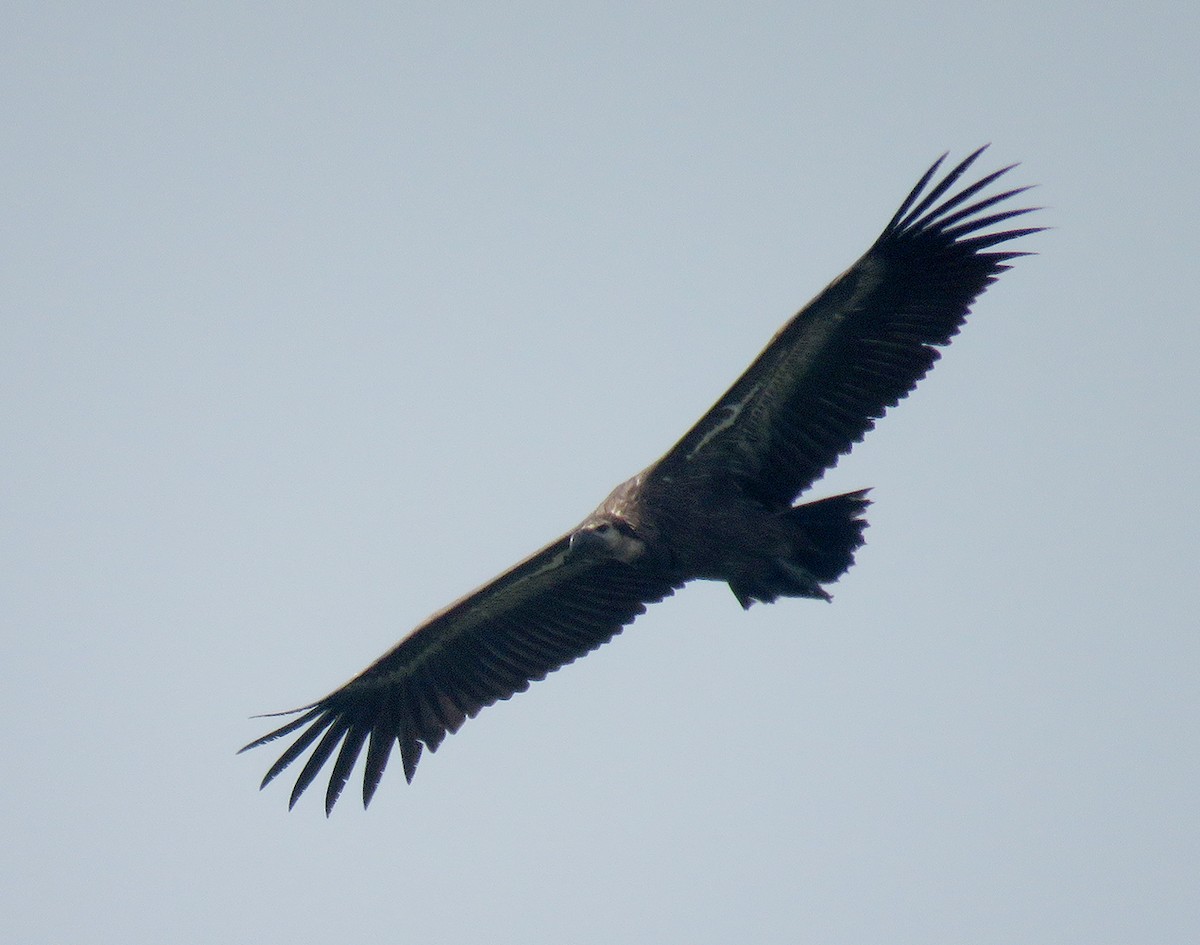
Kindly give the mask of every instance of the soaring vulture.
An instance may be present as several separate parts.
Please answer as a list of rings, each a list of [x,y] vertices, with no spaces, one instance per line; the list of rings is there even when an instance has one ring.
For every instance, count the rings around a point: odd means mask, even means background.
[[[825,586],[846,573],[863,541],[866,489],[793,506],[793,502],[915,387],[962,325],[973,301],[1021,252],[991,250],[1042,228],[994,229],[996,225],[1036,208],[994,209],[1027,188],[984,194],[1013,164],[951,192],[984,148],[978,149],[931,186],[945,154],[923,175],[870,250],[783,327],[743,375],[665,456],[620,486],[575,528],[485,585],[431,617],[360,674],[323,699],[290,713],[298,716],[241,750],[300,733],[265,774],[263,787],[314,745],[294,784],[290,807],[333,758],[324,805],[330,813],[365,746],[363,802],[370,804],[393,749],[398,745],[405,776],[411,781],[424,746],[431,750],[486,706],[511,696],[611,639],[649,606],[696,578],[726,582],[743,607],[784,597],[830,598]]]

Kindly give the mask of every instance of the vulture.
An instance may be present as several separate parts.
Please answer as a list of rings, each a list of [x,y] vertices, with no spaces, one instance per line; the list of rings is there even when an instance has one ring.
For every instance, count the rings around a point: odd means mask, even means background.
[[[435,614],[341,688],[312,704],[276,716],[296,716],[241,750],[295,736],[261,781],[264,787],[309,751],[290,794],[290,808],[332,759],[324,801],[329,815],[365,748],[361,797],[368,806],[395,748],[410,782],[424,748],[433,751],[469,718],[604,644],[653,604],[695,579],[725,582],[743,608],[785,597],[831,599],[826,587],[848,571],[863,540],[867,489],[793,504],[923,378],[963,323],[975,299],[1022,253],[999,247],[1043,227],[1004,228],[999,225],[1038,208],[1009,206],[1010,199],[1028,189],[988,190],[1013,164],[961,186],[960,181],[985,148],[980,148],[937,179],[945,153],[925,172],[869,250],[783,326],[741,377],[663,457],[618,487],[579,525],[486,584]]]

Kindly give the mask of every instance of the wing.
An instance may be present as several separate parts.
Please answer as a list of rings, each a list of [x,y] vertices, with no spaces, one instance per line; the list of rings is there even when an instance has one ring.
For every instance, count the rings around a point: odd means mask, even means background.
[[[963,323],[972,303],[1019,252],[987,250],[1043,228],[983,230],[1036,208],[990,210],[1029,188],[1018,188],[974,199],[1013,166],[1005,167],[948,196],[952,187],[983,151],[983,147],[966,158],[926,192],[945,155],[925,173],[870,250],[782,328],[740,379],[662,460],[657,469],[669,475],[713,475],[714,468],[735,478],[745,492],[770,505],[790,504],[872,428],[875,421],[911,391],[939,357],[935,346],[947,345]]]
[[[335,692],[312,705],[293,711],[300,716],[243,748],[242,752],[296,732],[301,732],[264,776],[264,787],[316,742],[293,787],[289,807],[293,805],[336,751],[325,800],[327,815],[332,809],[366,745],[363,802],[369,805],[394,746],[398,743],[406,777],[411,781],[424,745],[434,751],[444,738],[485,707],[527,689],[529,684],[607,642],[650,604],[670,595],[680,582],[616,561],[570,550],[568,534],[426,621],[379,660]]]

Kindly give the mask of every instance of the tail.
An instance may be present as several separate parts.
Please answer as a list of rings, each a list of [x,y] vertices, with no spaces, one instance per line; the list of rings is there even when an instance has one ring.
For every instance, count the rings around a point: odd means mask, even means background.
[[[785,515],[795,534],[792,556],[773,558],[767,567],[752,576],[745,576],[729,585],[744,609],[756,601],[772,603],[779,597],[803,597],[830,600],[831,596],[821,585],[838,580],[854,564],[854,552],[864,544],[863,533],[868,524],[862,516],[870,502],[866,497],[869,490],[864,489],[792,507]]]

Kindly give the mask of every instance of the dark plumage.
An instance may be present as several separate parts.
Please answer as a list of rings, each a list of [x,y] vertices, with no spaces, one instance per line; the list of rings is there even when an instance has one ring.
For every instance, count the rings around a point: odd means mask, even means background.
[[[1033,208],[991,210],[1027,188],[978,196],[1011,165],[951,194],[952,188],[983,150],[978,150],[929,187],[945,155],[926,172],[869,251],[785,325],[738,381],[664,457],[617,489],[574,530],[434,616],[351,681],[242,750],[300,733],[264,776],[264,786],[312,747],[291,793],[291,805],[333,758],[324,805],[331,811],[365,745],[363,805],[370,803],[393,749],[398,745],[405,776],[411,781],[424,746],[432,751],[467,719],[608,641],[647,607],[693,579],[726,581],[743,607],[784,597],[830,598],[824,586],[844,575],[863,540],[865,490],[794,506],[793,502],[873,427],[875,421],[913,389],[963,323],[973,301],[1019,253],[991,249],[1041,228],[990,229]]]

